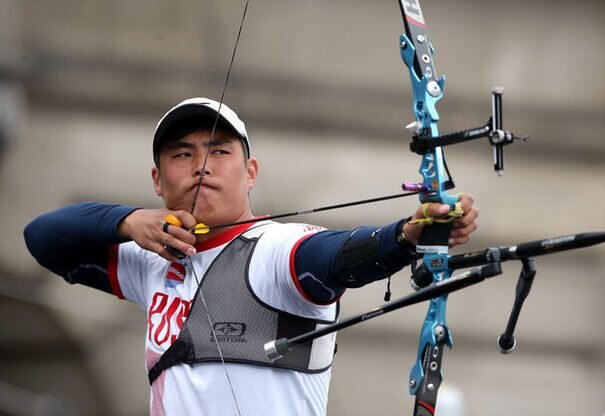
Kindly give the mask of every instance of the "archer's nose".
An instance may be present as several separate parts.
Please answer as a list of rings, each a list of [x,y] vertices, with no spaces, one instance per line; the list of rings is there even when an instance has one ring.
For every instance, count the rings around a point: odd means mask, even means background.
[[[197,166],[194,173],[195,176],[206,176],[211,174],[211,170],[210,161],[204,158],[200,158],[202,159],[196,164]]]

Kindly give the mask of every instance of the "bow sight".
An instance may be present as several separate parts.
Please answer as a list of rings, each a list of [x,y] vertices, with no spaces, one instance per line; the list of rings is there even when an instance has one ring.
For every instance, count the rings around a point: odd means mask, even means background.
[[[436,148],[464,142],[481,138],[488,137],[490,143],[493,147],[494,153],[494,169],[500,177],[503,175],[504,165],[504,146],[512,143],[516,140],[528,141],[528,136],[516,136],[513,131],[504,130],[502,126],[502,99],[504,88],[495,86],[492,90],[492,114],[485,125],[467,130],[432,137],[429,128],[422,127],[418,121],[414,121],[405,127],[413,134],[410,146],[410,150],[415,153],[420,155],[424,155]],[[405,190],[415,190],[414,185],[407,182],[401,187]],[[454,184],[446,186],[446,189],[452,189]]]

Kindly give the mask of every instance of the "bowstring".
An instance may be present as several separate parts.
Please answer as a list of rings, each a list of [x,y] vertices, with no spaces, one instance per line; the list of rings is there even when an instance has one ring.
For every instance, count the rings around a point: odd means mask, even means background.
[[[212,127],[210,140],[200,173],[200,178],[197,185],[191,209],[191,213],[193,216],[199,194],[202,185],[211,148],[214,143],[214,138],[220,115],[221,110],[236,54],[246,16],[250,0],[246,0],[235,43],[232,53],[227,73],[223,87],[215,119]],[[189,265],[192,271],[197,285],[197,289],[205,311],[217,349],[224,372],[227,379],[236,410],[238,415],[242,415],[236,396],[232,381],[227,368],[219,339],[216,335],[214,324],[201,287],[201,281],[196,272],[191,256],[188,256]]]
[[[233,65],[241,35],[249,3],[249,0],[246,0],[235,44],[232,53],[227,73],[220,98],[216,116],[212,126],[211,135],[208,151],[205,156],[203,164],[200,172],[200,176],[191,209],[192,216],[194,211],[199,193],[205,174],[205,170],[210,152],[210,147],[214,142],[214,137],[220,116],[220,112],[223,104],[226,91],[229,81]]]

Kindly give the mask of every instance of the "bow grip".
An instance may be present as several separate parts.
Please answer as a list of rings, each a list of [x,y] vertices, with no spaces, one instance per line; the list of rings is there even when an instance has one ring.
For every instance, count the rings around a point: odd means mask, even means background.
[[[423,230],[418,241],[417,250],[418,253],[424,253],[447,254],[449,238],[452,226],[452,221],[456,218],[462,216],[463,212],[457,195],[442,194],[443,203],[449,204],[450,208],[449,216],[444,218],[429,218],[429,222]],[[428,217],[428,203],[423,203],[423,209],[425,217]],[[454,203],[450,203],[453,199]]]
[[[434,223],[426,226],[422,232],[417,245],[417,253],[426,253],[447,254],[448,250],[448,242],[452,226],[452,222],[438,223]]]

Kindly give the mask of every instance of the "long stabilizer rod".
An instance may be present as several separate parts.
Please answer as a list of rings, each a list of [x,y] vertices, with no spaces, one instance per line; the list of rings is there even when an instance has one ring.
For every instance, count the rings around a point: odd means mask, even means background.
[[[502,246],[475,252],[451,256],[448,260],[448,269],[453,270],[479,266],[497,261],[519,260],[564,251],[592,246],[605,242],[605,232],[588,232],[522,243],[512,246]],[[412,287],[422,288],[432,284],[432,274],[424,264],[416,269],[412,276]]]

